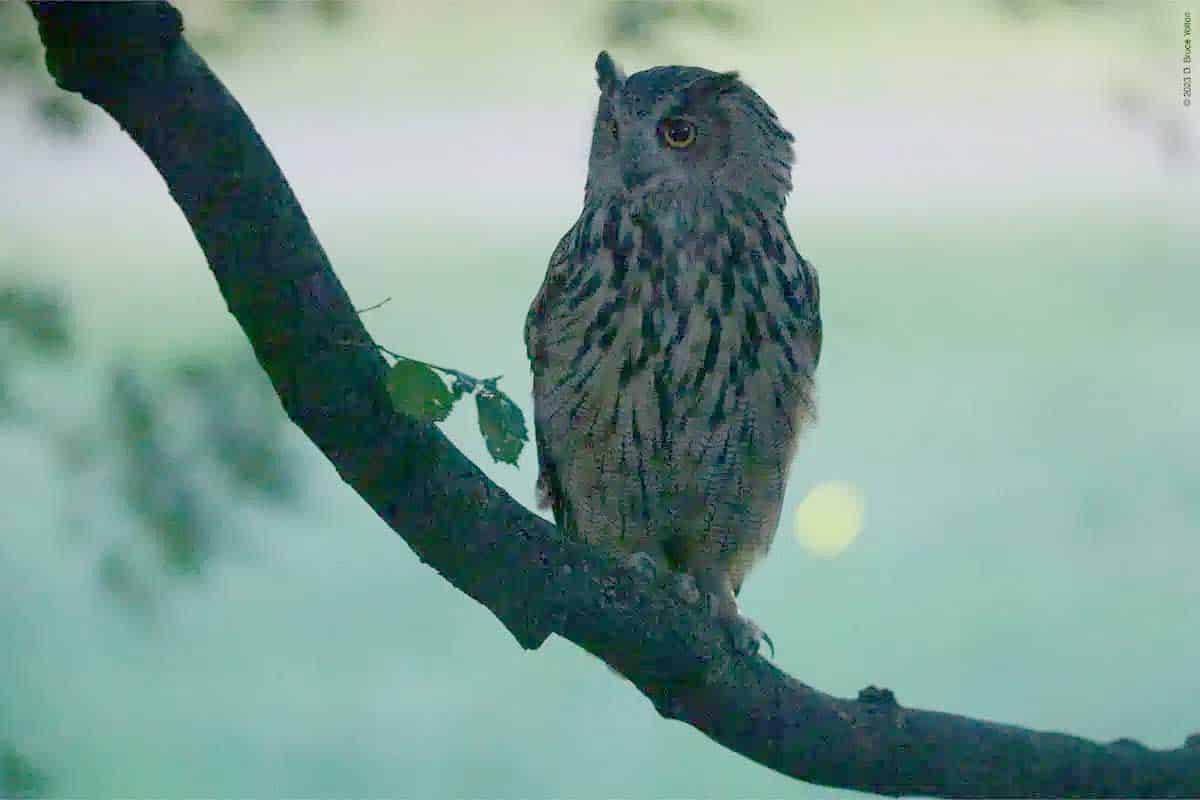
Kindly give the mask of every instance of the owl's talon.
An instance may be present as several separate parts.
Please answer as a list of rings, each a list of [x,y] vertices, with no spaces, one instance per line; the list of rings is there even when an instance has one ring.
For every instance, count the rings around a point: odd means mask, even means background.
[[[814,416],[813,380],[822,340],[816,273],[795,247],[784,216],[793,158],[792,139],[767,103],[735,75],[668,65],[627,77],[607,54],[600,54],[595,67],[602,95],[593,137],[583,211],[554,249],[542,284],[525,319],[525,345],[533,370],[533,406],[541,489],[563,534],[600,548],[638,574],[639,586],[677,595],[729,637],[738,654],[775,653],[771,639],[738,612],[737,595],[754,560],[765,553],[777,530],[784,487],[799,432]],[[771,263],[771,269],[744,270],[744,255],[752,251]],[[620,142],[655,142],[678,152],[652,150]],[[686,118],[658,113],[681,104],[688,107]],[[746,309],[745,327],[724,318]],[[721,125],[697,125],[693,118],[722,120]]]
[[[770,652],[770,657],[773,658],[775,653],[773,643],[769,636],[753,622],[741,615],[727,621],[727,629],[730,635],[735,651],[744,656],[753,656],[760,655],[761,645],[765,642]]]

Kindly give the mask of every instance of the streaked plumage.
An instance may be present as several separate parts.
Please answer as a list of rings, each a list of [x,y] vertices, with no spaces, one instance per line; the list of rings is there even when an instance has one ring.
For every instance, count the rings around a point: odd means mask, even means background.
[[[693,67],[659,67],[625,78],[604,52],[597,61],[600,97],[583,212],[556,248],[527,320],[526,342],[534,373],[535,426],[541,471],[539,487],[564,533],[622,553],[647,553],[664,566],[691,575],[733,627],[735,641],[754,626],[738,617],[735,597],[750,566],[767,551],[777,526],[784,487],[800,429],[813,416],[812,377],[819,355],[821,336],[816,275],[793,245],[782,214],[790,187],[791,139],[762,99],[732,74]],[[691,133],[695,141],[684,148],[668,144]]]

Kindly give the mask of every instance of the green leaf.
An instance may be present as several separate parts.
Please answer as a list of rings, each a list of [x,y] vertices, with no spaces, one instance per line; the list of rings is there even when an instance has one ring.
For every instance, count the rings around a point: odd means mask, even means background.
[[[444,420],[449,414],[456,398],[451,394],[444,381],[433,369],[419,361],[400,359],[390,369],[387,380],[387,388],[395,409],[399,412],[418,419],[433,422]]]
[[[521,410],[510,398],[495,388],[494,382],[489,382],[476,395],[479,426],[489,453],[495,460],[515,465],[528,437],[525,421]]]

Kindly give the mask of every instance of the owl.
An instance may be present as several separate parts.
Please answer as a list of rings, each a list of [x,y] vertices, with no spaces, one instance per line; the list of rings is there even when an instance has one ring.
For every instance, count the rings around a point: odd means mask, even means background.
[[[814,416],[813,380],[822,338],[816,274],[794,245],[783,214],[791,183],[792,138],[763,99],[733,73],[686,66],[658,66],[627,77],[605,51],[596,60],[599,93],[582,212],[557,246],[526,320],[525,341],[532,368],[540,502],[551,507],[562,534],[603,548],[660,577],[672,577],[688,598],[704,600],[742,653],[757,653],[763,632],[738,612],[736,597],[750,568],[767,552],[777,527],[787,475],[801,430]]]

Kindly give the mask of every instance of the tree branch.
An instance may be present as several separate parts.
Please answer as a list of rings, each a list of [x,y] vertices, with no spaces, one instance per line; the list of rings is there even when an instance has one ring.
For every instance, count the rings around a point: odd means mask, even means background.
[[[59,85],[104,108],[151,159],[194,232],[231,312],[241,325],[287,412],[349,484],[417,553],[451,583],[489,608],[525,648],[535,648],[555,632],[604,660],[632,681],[664,715],[690,724],[721,744],[780,772],[814,783],[899,795],[1180,797],[1200,795],[1200,735],[1178,749],[1155,752],[1126,739],[1110,744],[902,707],[887,690],[866,689],[854,700],[835,698],[806,686],[760,658],[738,657],[720,627],[700,610],[651,585],[604,553],[558,537],[553,527],[518,504],[461,454],[436,428],[394,414],[384,385],[385,367],[279,168],[242,109],[182,37],[182,19],[167,3],[30,3],[47,50],[47,65]]]

